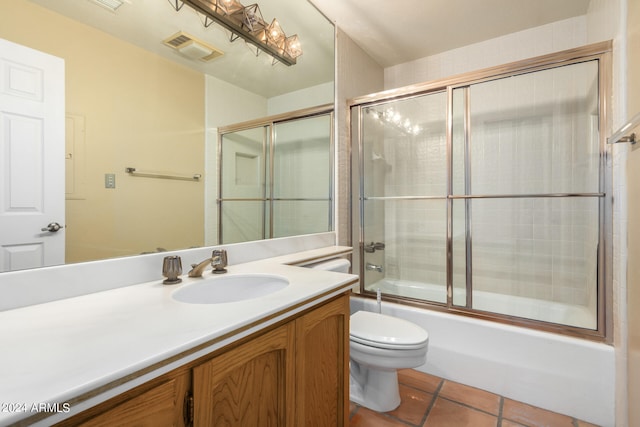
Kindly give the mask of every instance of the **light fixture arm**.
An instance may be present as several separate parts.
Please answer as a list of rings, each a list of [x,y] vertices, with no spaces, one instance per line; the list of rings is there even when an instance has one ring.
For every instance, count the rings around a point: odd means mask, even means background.
[[[174,7],[176,11],[180,11],[180,9],[184,6],[184,2],[181,0],[168,0],[170,4]]]

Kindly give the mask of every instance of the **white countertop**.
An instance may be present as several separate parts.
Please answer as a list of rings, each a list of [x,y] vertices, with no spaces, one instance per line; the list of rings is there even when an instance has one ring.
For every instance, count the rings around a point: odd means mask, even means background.
[[[134,381],[77,405],[72,405],[70,414],[56,414],[58,421],[194,359],[349,289],[358,276],[283,265],[321,258],[332,252],[326,249],[229,266],[227,275],[243,273],[260,273],[283,276],[289,281],[289,286],[272,294],[251,300],[220,304],[189,304],[175,301],[170,295],[180,287],[203,279],[183,277],[183,283],[176,285],[163,285],[159,280],[17,309],[0,312],[0,379],[0,425],[6,425],[34,415],[31,411],[33,404],[62,404],[132,374],[133,376],[155,364],[160,367]],[[221,335],[239,333],[223,341],[216,341]],[[204,344],[206,348],[196,353],[189,351]],[[162,363],[178,355],[180,359],[169,364]],[[208,269],[203,277],[212,276]],[[269,316],[269,322],[259,322]]]

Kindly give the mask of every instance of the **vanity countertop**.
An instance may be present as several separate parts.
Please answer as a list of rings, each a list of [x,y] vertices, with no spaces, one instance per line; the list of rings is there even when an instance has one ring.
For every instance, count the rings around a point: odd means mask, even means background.
[[[229,266],[227,275],[255,273],[283,276],[290,282],[288,287],[266,296],[249,300],[219,304],[189,304],[175,301],[171,296],[177,289],[203,279],[183,277],[183,283],[175,285],[164,285],[158,280],[81,296],[0,312],[0,379],[0,425],[7,425],[36,415],[41,404],[56,404],[65,415],[58,414],[58,421],[230,343],[348,290],[358,279],[353,275],[309,269],[287,264],[301,264],[348,252],[351,248],[331,247]]]

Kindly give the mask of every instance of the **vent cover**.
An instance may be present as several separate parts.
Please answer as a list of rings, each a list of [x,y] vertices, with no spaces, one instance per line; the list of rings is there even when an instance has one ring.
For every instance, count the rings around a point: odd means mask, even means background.
[[[124,4],[125,3],[130,3],[129,0],[90,0],[93,2],[98,5],[107,9],[112,12],[116,12],[118,8]]]
[[[191,59],[207,62],[223,55],[225,53],[211,45],[200,40],[184,32],[181,31],[162,41],[164,44],[176,50],[183,55]]]

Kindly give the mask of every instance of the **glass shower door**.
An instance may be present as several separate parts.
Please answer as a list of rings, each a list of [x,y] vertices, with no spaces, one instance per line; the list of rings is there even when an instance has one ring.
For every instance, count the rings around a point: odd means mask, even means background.
[[[588,61],[551,69],[473,84],[454,90],[454,117],[467,116],[466,120],[455,121],[453,130],[454,202],[453,233],[466,234],[467,240],[454,247],[454,281],[454,304],[472,309],[591,329],[597,329],[598,261],[601,217],[600,148],[598,125],[598,61]]]
[[[365,290],[433,302],[446,303],[447,266],[446,261],[447,203],[447,165],[446,122],[447,100],[446,92],[437,92],[410,98],[363,107],[361,115],[361,166],[362,180],[361,197],[363,245],[362,268]]]
[[[607,126],[609,53],[596,46],[582,54],[571,51],[533,67],[529,61],[489,70],[359,98],[350,105],[352,140],[359,143],[352,167],[357,170],[352,183],[360,214],[353,217],[353,240],[359,242],[360,256],[353,261],[360,274],[362,291],[370,296],[380,290],[389,300],[439,308],[449,312],[585,337],[606,337],[609,302],[605,297],[611,283],[611,221],[613,201],[610,152],[601,131]]]

